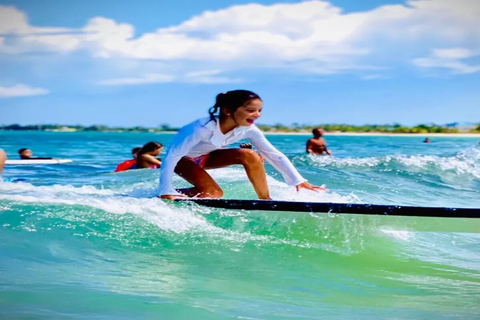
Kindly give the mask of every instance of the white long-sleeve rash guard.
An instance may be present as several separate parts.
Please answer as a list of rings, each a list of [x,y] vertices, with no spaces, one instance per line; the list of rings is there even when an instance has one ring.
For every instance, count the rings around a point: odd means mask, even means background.
[[[207,154],[243,139],[248,139],[253,146],[257,148],[261,155],[281,173],[288,185],[295,186],[307,180],[302,177],[287,157],[276,149],[266,138],[259,128],[254,125],[237,127],[231,131],[225,134],[220,131],[218,118],[215,122],[208,117],[197,120],[181,128],[172,141],[161,166],[159,195],[176,195],[180,194],[172,187],[172,177],[176,166],[180,159],[185,156],[193,158]]]

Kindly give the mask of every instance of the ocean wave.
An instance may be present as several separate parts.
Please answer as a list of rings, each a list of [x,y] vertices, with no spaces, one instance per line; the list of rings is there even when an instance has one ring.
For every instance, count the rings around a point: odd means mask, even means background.
[[[304,213],[251,212],[242,210],[221,210],[193,205],[167,202],[154,197],[154,189],[143,190],[144,194],[140,197],[117,193],[120,189],[102,189],[91,186],[74,187],[70,185],[36,186],[26,183],[1,185],[0,203],[2,210],[10,212],[29,212],[29,214],[20,214],[11,219],[18,222],[5,224],[4,227],[14,227],[29,232],[44,232],[58,228],[71,230],[74,235],[84,237],[98,237],[118,240],[128,245],[144,240],[151,245],[154,238],[160,234],[167,239],[175,238],[180,244],[194,237],[196,242],[224,244],[232,248],[250,242],[262,245],[286,245],[310,248],[323,248],[323,250],[346,253],[352,251],[352,244],[345,247],[346,243],[360,242],[345,239],[359,236],[358,223],[354,225],[356,232],[345,232],[346,222],[334,215],[325,214],[321,215]],[[304,201],[312,200],[323,201],[333,201],[358,200],[353,195],[343,196],[326,192],[317,194],[309,193],[301,193],[291,196],[292,189],[281,182],[272,188],[281,200]],[[226,174],[231,177],[232,172],[219,172],[217,179]],[[176,235],[182,234],[184,239],[179,241]]]
[[[60,228],[73,229],[76,236],[114,239],[128,245],[156,246],[164,240],[182,244],[208,244],[225,245],[233,250],[248,243],[263,246],[282,245],[349,255],[367,250],[384,238],[382,231],[387,220],[382,217],[352,216],[323,213],[264,212],[258,211],[213,209],[196,205],[173,203],[155,198],[158,180],[138,181],[133,175],[126,180],[117,181],[97,187],[89,185],[76,187],[71,185],[36,186],[28,183],[5,183],[0,185],[0,206],[2,210],[16,212],[30,212],[30,217],[16,227],[29,232]],[[344,195],[334,192],[315,192],[306,190],[301,192],[272,176],[267,176],[272,195],[276,200],[294,201],[362,203],[361,199],[353,192]],[[233,167],[211,171],[212,176],[225,188],[226,198],[256,199],[255,193],[242,168]],[[412,227],[411,221],[393,223],[396,236],[401,237],[409,234],[402,231]],[[184,183],[181,178],[175,177],[175,184]]]
[[[476,148],[470,148],[451,156],[421,155],[394,155],[360,158],[345,158],[304,156],[302,160],[312,166],[320,168],[332,168],[348,170],[367,170],[385,172],[427,173],[442,176],[449,174],[468,179],[480,179],[480,149]]]

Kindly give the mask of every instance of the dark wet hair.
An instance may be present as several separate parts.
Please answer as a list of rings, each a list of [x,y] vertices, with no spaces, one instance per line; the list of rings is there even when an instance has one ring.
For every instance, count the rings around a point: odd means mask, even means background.
[[[312,130],[312,134],[316,136],[317,135],[321,136],[323,135],[322,133],[322,129],[320,128],[315,128]]]
[[[235,90],[222,93],[218,94],[216,97],[215,105],[209,109],[210,119],[211,120],[215,121],[215,114],[224,108],[228,108],[231,113],[235,112],[238,108],[243,106],[252,100],[257,99],[261,100],[261,98],[255,93],[251,91],[245,90]]]
[[[134,154],[141,150],[143,148],[141,147],[136,147],[132,149],[131,153]]]
[[[27,150],[30,150],[27,148],[22,148],[18,150],[18,154],[20,154]]]
[[[138,157],[148,152],[150,152],[161,148],[164,146],[161,143],[152,141],[147,143],[138,151],[137,156]]]

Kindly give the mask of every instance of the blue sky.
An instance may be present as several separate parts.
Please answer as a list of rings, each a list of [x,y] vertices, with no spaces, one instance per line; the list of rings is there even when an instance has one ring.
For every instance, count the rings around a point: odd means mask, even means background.
[[[49,0],[0,0],[0,124],[68,124],[153,127],[163,124],[179,126],[206,115],[217,93],[235,89],[249,89],[259,94],[264,100],[264,112],[259,124],[316,124],[327,123],[376,124],[397,123],[412,125],[421,123],[480,122],[480,1],[471,0],[355,1],[228,1],[224,0],[188,1],[141,1],[107,0],[97,1],[71,0],[67,1]]]

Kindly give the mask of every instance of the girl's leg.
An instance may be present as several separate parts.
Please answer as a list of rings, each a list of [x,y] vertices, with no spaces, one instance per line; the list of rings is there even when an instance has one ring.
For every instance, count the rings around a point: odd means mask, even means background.
[[[266,175],[264,164],[261,156],[253,150],[249,149],[221,149],[212,152],[207,160],[205,164],[205,168],[208,169],[218,168],[238,164],[243,165],[246,171],[247,177],[252,184],[259,199],[270,200],[270,198]]]
[[[182,193],[190,197],[198,196],[199,197],[206,197],[219,198],[223,196],[223,191],[220,187],[206,171],[191,160],[186,158],[182,158],[178,163],[175,169],[175,173],[176,173],[194,186],[195,187],[184,189],[178,190]]]
[[[211,169],[240,164],[245,168],[247,175],[255,190],[259,199],[269,200],[270,198],[265,169],[261,156],[253,150],[249,149],[222,149],[211,152],[205,164],[205,169]]]
[[[210,153],[208,158],[205,163],[205,169],[215,169],[237,164],[243,165],[246,171],[247,175],[255,190],[259,199],[271,199],[269,193],[264,165],[259,155],[254,151],[250,149],[220,149]],[[189,189],[187,195],[194,193],[201,197],[220,197],[224,194],[219,186],[207,172],[188,159],[183,158],[174,171],[196,187]]]

